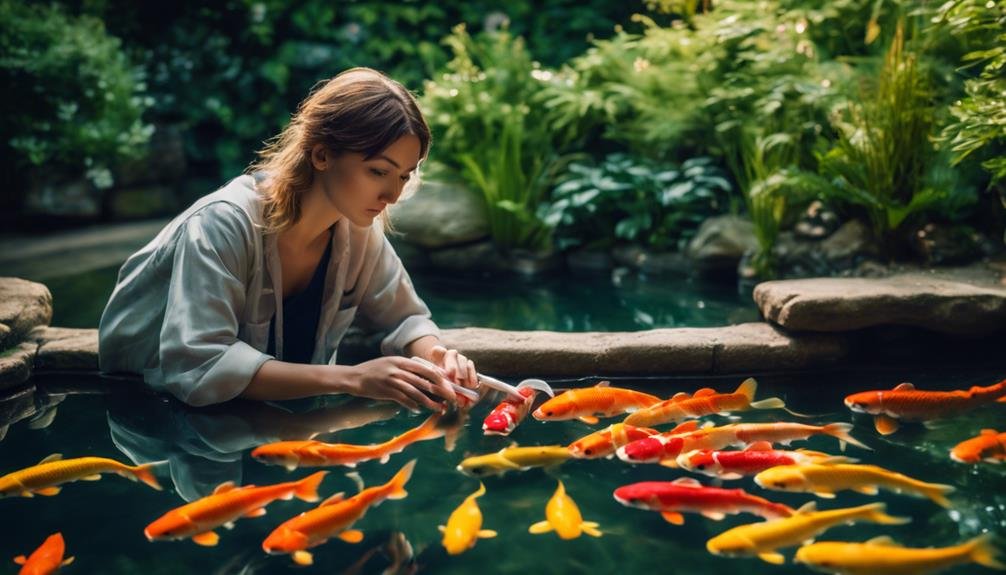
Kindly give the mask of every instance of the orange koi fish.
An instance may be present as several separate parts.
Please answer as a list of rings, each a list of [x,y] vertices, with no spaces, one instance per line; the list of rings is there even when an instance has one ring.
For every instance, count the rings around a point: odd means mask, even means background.
[[[48,537],[29,557],[21,555],[14,558],[14,562],[22,566],[18,575],[47,575],[58,572],[61,567],[71,564],[76,559],[72,556],[64,559],[65,545],[62,534],[58,532]]]
[[[567,495],[561,479],[555,492],[548,502],[545,511],[546,519],[530,526],[529,530],[530,534],[542,534],[553,530],[562,539],[566,540],[578,538],[583,532],[594,537],[600,537],[603,533],[598,529],[599,525],[594,521],[584,521],[580,511],[573,499]]]
[[[31,497],[35,494],[47,496],[59,494],[61,484],[79,480],[91,481],[100,480],[102,473],[114,473],[133,480],[139,480],[158,490],[162,489],[151,470],[158,463],[150,463],[137,466],[129,466],[114,460],[100,457],[86,457],[63,460],[61,454],[54,454],[44,458],[39,464],[0,477],[0,497],[20,496]]]
[[[974,563],[993,569],[1006,570],[1006,566],[998,558],[999,552],[993,542],[992,534],[987,533],[959,545],[942,548],[905,548],[893,542],[889,536],[880,536],[863,543],[852,543],[832,541],[814,543],[800,547],[793,560],[817,571],[846,575],[924,575],[941,571],[953,566]]]
[[[1006,432],[1000,433],[993,429],[983,429],[979,436],[963,441],[951,450],[951,459],[963,463],[978,463],[982,461],[993,463],[1000,463],[1006,460]]]
[[[927,483],[875,465],[837,463],[829,465],[809,464],[801,464],[772,467],[756,475],[753,481],[761,487],[767,489],[795,492],[810,492],[822,498],[835,498],[834,492],[842,490],[852,490],[869,495],[877,495],[879,487],[900,493],[905,493],[925,497],[946,508],[951,508],[951,503],[945,496],[954,491],[954,487],[941,484]]]
[[[324,501],[319,507],[300,514],[277,527],[264,541],[262,547],[269,554],[290,553],[294,562],[300,565],[309,565],[313,563],[313,555],[305,550],[319,545],[335,536],[348,543],[357,543],[363,540],[363,532],[351,528],[355,522],[362,518],[370,507],[378,505],[386,499],[402,499],[408,495],[404,488],[412,474],[417,460],[413,460],[403,466],[385,485],[367,488],[346,500],[341,492]]]
[[[623,505],[659,512],[666,521],[681,526],[684,522],[682,511],[699,513],[708,518],[717,521],[721,520],[728,514],[751,513],[767,519],[775,519],[792,516],[793,511],[790,507],[752,495],[741,489],[726,489],[704,486],[693,478],[680,478],[674,481],[651,481],[635,483],[617,488],[614,492],[614,498]]]
[[[957,415],[994,402],[1006,403],[1006,379],[996,384],[985,387],[974,386],[968,390],[942,391],[928,391],[918,390],[910,383],[902,383],[890,390],[877,390],[855,393],[846,397],[844,403],[851,411],[873,415],[876,430],[883,435],[893,434],[899,427],[899,421],[927,421]]]
[[[594,459],[604,457],[612,457],[618,448],[631,442],[659,433],[654,429],[637,427],[623,423],[616,423],[602,430],[592,433],[573,442],[567,448],[573,457],[584,459]]]
[[[312,467],[341,465],[353,468],[359,462],[378,459],[385,464],[393,454],[400,452],[413,443],[443,437],[444,431],[438,427],[441,414],[433,414],[420,425],[397,436],[383,443],[367,445],[339,444],[331,444],[313,440],[305,441],[286,441],[262,445],[253,450],[251,456],[266,463],[281,465],[292,471],[299,466]]]
[[[210,495],[169,511],[146,527],[144,534],[149,541],[162,540],[178,540],[190,538],[200,546],[216,546],[220,538],[213,530],[220,526],[233,526],[233,522],[242,517],[259,517],[266,513],[265,506],[277,499],[290,499],[295,496],[304,501],[313,502],[319,499],[317,489],[327,472],[320,471],[298,481],[258,487],[251,485],[236,488],[232,482],[223,483]]]
[[[496,530],[482,529],[483,517],[476,499],[486,493],[485,486],[481,482],[479,489],[467,497],[451,514],[446,524],[438,527],[443,536],[442,543],[449,555],[457,555],[474,547],[479,538],[491,538],[497,535]]]
[[[536,420],[549,421],[576,419],[592,425],[598,422],[598,416],[611,417],[643,408],[661,402],[658,397],[628,389],[611,387],[607,381],[602,381],[595,386],[586,388],[571,389],[543,403],[532,415]]]
[[[769,398],[759,401],[753,401],[757,388],[757,381],[753,378],[747,378],[733,393],[719,393],[710,388],[703,388],[691,395],[681,392],[668,399],[632,413],[623,421],[627,424],[650,427],[662,424],[697,418],[713,414],[724,414],[752,409],[785,409],[785,404],[780,398]]]

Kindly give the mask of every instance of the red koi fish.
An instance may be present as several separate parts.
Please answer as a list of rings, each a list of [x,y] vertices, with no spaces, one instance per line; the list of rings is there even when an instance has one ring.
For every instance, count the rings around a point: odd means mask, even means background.
[[[616,450],[620,447],[637,440],[645,438],[658,433],[656,429],[637,427],[623,423],[616,423],[602,430],[590,434],[575,441],[568,446],[568,450],[574,457],[582,459],[594,459],[604,457],[613,457]]]
[[[692,395],[682,392],[670,398],[630,414],[623,422],[633,425],[650,427],[667,423],[678,422],[714,414],[724,414],[752,409],[786,409],[785,403],[780,398],[769,398],[759,401],[753,401],[757,390],[757,381],[753,378],[747,378],[733,393],[719,393],[710,388],[704,388],[697,391]]]
[[[537,391],[529,386],[517,389],[522,399],[512,396],[508,396],[488,414],[484,420],[482,428],[485,435],[508,435],[522,422],[529,412],[537,396]]]
[[[693,451],[679,455],[677,459],[678,466],[686,470],[726,480],[738,479],[747,476],[754,475],[766,469],[781,465],[790,465],[800,463],[826,463],[852,462],[856,460],[847,457],[830,455],[822,452],[800,449],[793,451],[775,450],[769,442],[755,442],[742,451],[731,451],[709,450]]]
[[[991,463],[1002,463],[1006,458],[1006,432],[1000,433],[993,429],[983,429],[979,436],[963,441],[951,450],[951,458],[957,462],[974,464],[983,461]]]
[[[706,426],[699,429],[696,420],[691,420],[666,433],[651,436],[628,444],[618,449],[616,453],[621,460],[632,463],[658,463],[670,467],[677,467],[677,458],[680,454],[696,450],[719,450],[729,446],[744,446],[761,441],[783,444],[821,434],[830,435],[839,439],[842,449],[847,442],[865,449],[871,449],[848,434],[853,425],[846,423],[833,423],[822,426],[816,426],[789,422],[732,424],[719,427]]]
[[[694,512],[716,521],[722,520],[727,514],[751,513],[767,519],[774,519],[792,516],[793,511],[790,507],[752,495],[741,489],[726,489],[704,486],[694,479],[688,478],[680,478],[671,482],[641,482],[620,487],[614,491],[614,498],[623,505],[660,512],[665,521],[681,526],[684,522],[682,512]]]
[[[1006,379],[996,384],[984,387],[975,386],[966,391],[962,390],[948,391],[928,391],[918,390],[910,383],[902,383],[890,390],[875,390],[856,393],[846,397],[844,403],[851,411],[873,415],[876,430],[884,436],[896,432],[899,427],[899,421],[927,421],[957,415],[994,402],[1006,403]]]
[[[628,389],[611,387],[608,381],[602,381],[595,386],[586,388],[571,389],[543,403],[532,415],[536,420],[551,421],[577,419],[592,425],[598,422],[598,415],[604,417],[613,417],[627,412],[631,412],[661,402],[658,397]]]
[[[63,558],[65,551],[65,543],[62,534],[58,532],[48,537],[29,557],[21,555],[14,558],[14,562],[22,566],[18,575],[48,575],[58,572],[62,566],[70,565],[74,561],[74,557]]]

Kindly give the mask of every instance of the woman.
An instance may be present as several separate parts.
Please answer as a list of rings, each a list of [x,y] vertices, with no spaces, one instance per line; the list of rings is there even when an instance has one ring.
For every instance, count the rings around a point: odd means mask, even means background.
[[[267,145],[248,172],[201,199],[167,225],[152,241],[126,261],[99,324],[99,360],[102,371],[140,373],[150,385],[192,405],[215,404],[237,397],[276,401],[338,392],[395,401],[411,409],[442,407],[435,399],[455,400],[448,379],[467,387],[478,386],[473,362],[440,344],[438,329],[383,232],[387,208],[418,181],[416,171],[430,148],[430,131],[413,97],[402,85],[373,70],[356,67],[324,83],[305,99],[285,130]],[[353,366],[335,364],[338,345],[357,313],[372,326],[389,332],[380,345],[384,357]],[[441,367],[437,370],[407,356],[419,356]]]

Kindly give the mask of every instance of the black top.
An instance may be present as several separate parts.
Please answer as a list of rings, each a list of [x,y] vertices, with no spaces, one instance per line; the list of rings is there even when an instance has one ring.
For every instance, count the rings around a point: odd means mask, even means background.
[[[321,259],[307,288],[301,292],[283,299],[284,324],[283,329],[284,348],[283,361],[287,362],[307,364],[311,363],[315,342],[315,337],[320,317],[326,274],[331,252],[331,241],[329,241],[324,254]],[[275,356],[275,315],[270,324],[269,338],[267,354]]]

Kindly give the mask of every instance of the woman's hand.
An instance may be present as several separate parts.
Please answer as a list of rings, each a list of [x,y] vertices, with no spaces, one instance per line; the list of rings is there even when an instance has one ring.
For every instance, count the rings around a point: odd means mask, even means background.
[[[479,384],[474,362],[453,349],[448,349],[440,345],[435,345],[430,352],[431,361],[443,369],[446,373],[447,378],[464,387],[475,389]]]
[[[413,359],[397,356],[389,356],[368,361],[354,366],[350,369],[345,391],[350,394],[374,399],[394,401],[412,410],[418,410],[421,406],[436,411],[442,411],[446,408],[443,403],[435,401],[436,397],[451,402],[456,402],[456,396],[449,384],[436,370]]]

